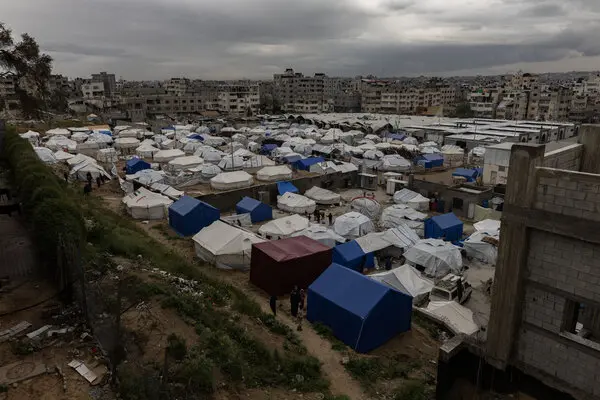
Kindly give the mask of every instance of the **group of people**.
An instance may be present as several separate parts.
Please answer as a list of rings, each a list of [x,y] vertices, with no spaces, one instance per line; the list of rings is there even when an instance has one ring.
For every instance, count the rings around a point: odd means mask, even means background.
[[[320,211],[316,209],[315,210],[312,215],[313,217],[314,215],[314,221],[317,223],[321,223],[322,220],[324,224],[325,222],[325,218],[327,217],[330,226],[333,222],[333,216],[331,212],[326,216],[324,211]],[[305,216],[310,222],[311,218],[311,214],[307,212],[305,212]]]
[[[84,186],[84,194],[90,194],[92,190],[92,186],[93,178],[91,173],[87,171],[86,178],[86,183]],[[103,184],[106,182],[107,178],[104,176],[100,174],[96,179],[96,183],[98,187],[98,188]],[[68,176],[65,172],[65,179],[68,183]]]
[[[304,317],[305,303],[305,299],[306,297],[304,289],[299,289],[297,285],[293,289],[290,294],[290,310],[292,317],[296,319],[297,325],[297,330],[300,331],[302,330],[302,321]],[[277,313],[277,296],[272,295],[270,299],[270,307],[272,311],[275,317]]]

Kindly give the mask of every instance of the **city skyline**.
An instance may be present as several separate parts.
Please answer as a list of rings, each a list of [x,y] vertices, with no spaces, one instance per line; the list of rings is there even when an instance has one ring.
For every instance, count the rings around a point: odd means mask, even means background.
[[[32,0],[23,0],[15,4],[0,6],[1,19],[17,34],[30,33],[55,60],[55,72],[72,77],[86,76],[94,70],[112,71],[124,79],[160,80],[175,76],[198,77],[204,79],[268,79],[290,66],[307,73],[322,72],[332,76],[351,76],[372,74],[378,76],[413,76],[426,75],[449,76],[484,74],[500,74],[522,70],[535,73],[598,69],[600,62],[599,29],[594,23],[600,12],[600,5],[590,0],[577,0],[567,5],[556,1],[484,0],[425,1],[399,0],[375,1],[358,0],[308,1],[286,5],[270,0],[247,3],[236,0],[225,0],[216,4],[186,0],[130,0],[126,2],[111,0],[90,1],[56,0],[49,4],[39,4]]]

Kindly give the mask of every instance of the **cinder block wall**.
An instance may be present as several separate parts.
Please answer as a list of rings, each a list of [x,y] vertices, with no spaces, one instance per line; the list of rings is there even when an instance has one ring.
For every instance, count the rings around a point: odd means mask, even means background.
[[[545,153],[543,162],[543,166],[552,168],[561,169],[573,170],[577,171],[580,170],[583,145],[581,144],[575,144],[550,152]]]

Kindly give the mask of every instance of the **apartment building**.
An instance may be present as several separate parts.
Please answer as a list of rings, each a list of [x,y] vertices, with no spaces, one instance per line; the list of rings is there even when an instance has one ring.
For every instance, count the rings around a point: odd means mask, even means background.
[[[260,92],[258,84],[228,84],[219,86],[218,99],[218,110],[223,113],[245,115],[254,115],[259,112],[260,102]]]
[[[81,85],[80,89],[83,97],[87,99],[100,98],[106,97],[105,86],[103,81],[97,81],[89,80]]]
[[[499,91],[496,89],[479,89],[474,92],[467,93],[467,100],[474,116],[478,118],[495,118],[496,112],[496,108],[498,104]]]
[[[433,107],[452,106],[456,103],[456,89],[450,85],[440,84],[435,84],[424,87],[407,87],[389,86],[381,91],[380,112],[387,113],[410,114],[419,114]],[[373,100],[372,104],[373,110],[376,104]],[[373,113],[378,111],[369,111]]]
[[[191,87],[189,79],[185,78],[172,78],[163,85],[165,89],[168,94],[178,96],[182,96],[186,94]]]
[[[362,79],[360,84],[361,102],[361,112],[376,113],[381,112],[382,108],[382,104],[383,94],[391,92],[390,83],[386,81],[382,81],[373,79]],[[392,103],[398,100],[396,95],[395,97],[386,97],[386,109],[390,109]]]
[[[324,98],[328,100],[333,99],[338,95],[345,92],[353,90],[353,78],[335,77],[330,77],[324,76]]]
[[[305,76],[301,73],[296,72],[292,69],[288,69],[282,74],[274,74],[275,94],[281,105],[282,111],[287,112],[317,113],[324,111],[324,97],[325,75],[321,73],[316,73],[313,77]]]
[[[102,82],[103,86],[104,96],[109,97],[115,95],[116,91],[116,78],[114,74],[109,74],[106,72],[102,72],[90,75],[93,82]]]
[[[204,97],[198,94],[191,94],[180,96],[165,94],[163,95],[151,95],[135,97],[123,97],[121,101],[122,107],[133,121],[143,121],[149,117],[160,115],[167,115],[174,116],[180,114],[188,114],[205,111]]]

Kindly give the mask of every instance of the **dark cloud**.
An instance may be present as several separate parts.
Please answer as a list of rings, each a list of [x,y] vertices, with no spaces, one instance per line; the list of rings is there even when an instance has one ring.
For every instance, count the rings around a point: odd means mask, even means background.
[[[544,4],[536,4],[525,10],[524,15],[534,17],[554,17],[564,15],[564,10],[560,4]]]

